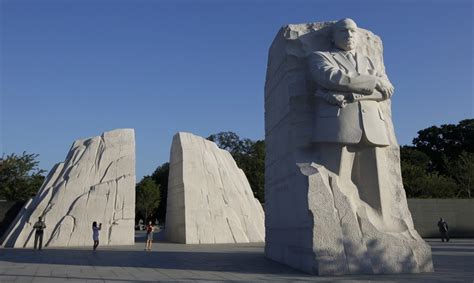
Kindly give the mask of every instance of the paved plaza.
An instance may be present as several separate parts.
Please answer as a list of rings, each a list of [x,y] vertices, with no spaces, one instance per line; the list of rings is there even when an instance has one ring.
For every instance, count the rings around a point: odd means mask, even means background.
[[[155,243],[151,252],[144,251],[144,232],[137,232],[137,244],[132,246],[110,247],[101,247],[95,252],[85,248],[49,248],[39,251],[28,249],[18,249],[0,248],[0,282],[139,282],[162,281],[261,281],[272,282],[276,281],[299,282],[415,282],[474,282],[474,239],[454,239],[446,244],[434,239],[427,240],[432,248],[435,273],[372,276],[365,275],[357,276],[323,277],[311,276],[264,258],[264,244],[186,245],[161,242]]]

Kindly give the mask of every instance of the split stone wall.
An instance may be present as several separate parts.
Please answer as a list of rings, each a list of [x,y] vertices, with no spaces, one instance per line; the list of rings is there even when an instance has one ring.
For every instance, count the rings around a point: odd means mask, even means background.
[[[75,141],[72,146],[64,162],[56,164],[50,172],[35,197],[26,203],[7,233],[4,243],[5,247],[32,247],[34,243],[34,231],[33,226],[41,215],[46,225],[44,232],[44,245],[48,247],[91,246],[93,242],[92,237],[92,222],[102,223],[99,240],[101,245],[129,245],[134,244],[135,200],[135,138],[133,129],[121,129],[104,133],[100,136]]]

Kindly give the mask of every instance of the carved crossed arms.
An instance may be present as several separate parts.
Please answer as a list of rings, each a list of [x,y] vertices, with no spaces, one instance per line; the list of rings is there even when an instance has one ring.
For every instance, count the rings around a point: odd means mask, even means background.
[[[316,95],[325,98],[327,102],[342,107],[349,103],[361,100],[369,100],[382,101],[390,98],[394,90],[393,86],[390,82],[385,74],[376,73],[374,69],[369,70],[369,74],[349,74],[345,72],[332,62],[333,60],[322,52],[316,52],[310,55],[309,62],[309,67],[313,80],[325,89],[317,91]]]

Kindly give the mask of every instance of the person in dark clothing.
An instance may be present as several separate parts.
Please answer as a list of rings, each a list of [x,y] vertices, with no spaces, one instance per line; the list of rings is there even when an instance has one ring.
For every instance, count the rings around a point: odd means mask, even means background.
[[[42,221],[42,217],[39,217],[37,222],[35,223],[33,227],[35,230],[35,234],[34,249],[42,250],[43,234],[44,230],[46,227],[45,223]]]
[[[97,248],[99,244],[99,231],[101,230],[102,224],[101,222],[99,225],[100,226],[97,226],[97,222],[95,220],[92,224],[93,236],[93,243],[94,241],[93,248],[94,252]]]
[[[449,241],[449,234],[448,232],[449,230],[447,222],[442,218],[441,217],[437,224],[441,235],[441,239],[443,243],[445,238],[448,243]]]

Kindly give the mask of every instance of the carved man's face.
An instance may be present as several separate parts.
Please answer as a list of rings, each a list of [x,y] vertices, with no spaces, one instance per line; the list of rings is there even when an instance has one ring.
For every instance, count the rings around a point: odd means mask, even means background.
[[[357,25],[353,20],[349,19],[345,19],[339,21],[334,24],[333,29],[333,39],[335,46],[342,50],[349,51],[355,49],[357,44],[356,34],[357,30]]]

